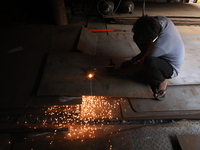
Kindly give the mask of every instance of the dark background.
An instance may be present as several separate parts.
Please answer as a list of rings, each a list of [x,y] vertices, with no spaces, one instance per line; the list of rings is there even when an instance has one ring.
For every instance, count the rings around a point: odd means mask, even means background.
[[[51,0],[0,0],[0,25],[4,25],[23,24],[21,23],[30,24],[53,24],[53,13],[52,8],[53,8]],[[81,7],[88,7],[92,11],[96,9],[97,0],[65,0],[65,6],[71,14],[72,15],[76,13],[77,13],[77,11],[76,7],[79,7],[80,13],[81,11]]]

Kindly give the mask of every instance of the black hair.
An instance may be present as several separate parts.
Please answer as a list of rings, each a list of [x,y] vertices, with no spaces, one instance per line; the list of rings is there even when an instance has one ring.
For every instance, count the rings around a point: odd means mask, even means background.
[[[156,39],[156,35],[157,37],[161,29],[161,26],[158,21],[155,17],[150,17],[146,15],[141,17],[136,21],[132,30],[133,33],[134,31],[134,37],[133,37],[135,42],[138,43],[143,43],[152,42],[155,37]]]

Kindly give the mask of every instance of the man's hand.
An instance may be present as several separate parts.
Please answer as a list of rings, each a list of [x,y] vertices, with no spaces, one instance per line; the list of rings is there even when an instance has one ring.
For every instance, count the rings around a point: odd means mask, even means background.
[[[132,59],[124,62],[120,65],[120,69],[124,69],[127,68],[132,67],[137,64],[136,58],[135,60],[134,57]]]
[[[142,69],[140,69],[138,64],[136,64],[129,67],[125,68],[120,68],[119,73],[119,74],[130,73],[137,72],[141,70]]]
[[[132,59],[121,64],[120,68],[119,73],[125,73],[138,72],[142,70],[143,70],[144,58],[143,56],[140,60],[133,58]],[[136,61],[133,61],[134,60]]]

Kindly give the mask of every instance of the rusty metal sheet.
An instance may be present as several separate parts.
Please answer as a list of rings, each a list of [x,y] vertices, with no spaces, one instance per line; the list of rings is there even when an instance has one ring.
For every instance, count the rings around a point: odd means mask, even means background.
[[[78,53],[72,53],[52,52],[48,56],[43,75],[41,83],[39,89],[37,93],[39,95],[69,95],[80,96],[84,94],[90,94],[90,86],[90,82],[86,77],[86,72],[84,72],[88,69],[89,65],[89,57],[90,56],[86,55],[83,56]]]
[[[148,98],[153,96],[148,85],[143,83],[139,82],[137,78],[133,76],[115,76],[108,73],[106,68],[98,67],[97,66],[102,66],[109,65],[110,61],[109,58],[102,57],[98,56],[92,56],[87,54],[77,53],[53,52],[49,54],[46,64],[41,82],[38,91],[37,95],[61,95],[74,96],[89,95],[104,96],[127,97],[133,97]],[[91,66],[96,66],[96,68],[94,78],[91,79],[87,78],[87,73],[91,70]]]
[[[140,112],[140,110],[137,105],[137,103],[134,103],[134,106],[132,102],[131,104],[131,100],[128,98],[125,99],[124,97],[122,100],[121,98],[121,106],[122,116],[126,118],[127,117],[135,117],[139,115],[136,113]],[[145,106],[145,101],[144,104]]]
[[[119,35],[99,35],[95,33],[90,32],[88,29],[83,27],[81,33],[77,49],[84,53],[90,54],[91,55],[106,56],[113,57],[117,57],[120,62],[121,63],[126,60],[132,58],[135,54],[135,52],[132,47],[125,34]]]
[[[182,150],[199,150],[200,148],[200,134],[186,134],[184,135],[177,135],[178,140]]]
[[[96,55],[96,51],[98,36],[88,30],[87,28],[83,27],[82,26],[81,34],[79,39],[79,43],[78,44],[77,49],[83,52],[83,53],[87,53],[92,55]]]
[[[104,56],[117,57],[120,62],[122,62],[128,59],[130,59],[134,56],[136,55],[134,50],[128,40],[125,34],[121,34],[123,35],[103,35],[99,36],[98,40],[97,49],[97,55],[102,56]]]
[[[55,29],[53,36],[54,36],[53,39],[53,43],[52,41],[53,45],[53,50],[58,51],[58,50],[61,51],[75,51],[77,48],[78,39],[81,31],[82,26],[78,24],[74,24],[72,25],[63,26],[59,27],[61,26],[55,28],[54,31]]]
[[[125,35],[126,38],[129,43],[129,45],[131,45],[133,53],[132,51],[130,54],[130,56],[133,55],[135,56],[136,54],[140,53],[140,51],[136,44],[133,40],[133,35],[134,33],[132,31],[133,25],[119,24],[107,24],[107,28],[110,29],[118,29],[125,30],[125,32],[108,32],[109,35],[117,35],[115,34],[120,35]],[[123,48],[123,51],[127,50]]]
[[[191,86],[187,85],[189,86],[170,86],[168,87],[165,99],[162,101],[158,101],[150,99],[131,99],[131,103],[134,108],[136,106],[137,111],[144,112],[156,112],[167,111],[171,111],[196,110],[200,110],[200,105],[199,101],[200,93],[199,94],[200,89],[200,85],[196,86]]]

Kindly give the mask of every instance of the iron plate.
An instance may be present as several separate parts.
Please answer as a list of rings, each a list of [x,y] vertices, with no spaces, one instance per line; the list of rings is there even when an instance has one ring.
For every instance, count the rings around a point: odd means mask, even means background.
[[[95,71],[89,66],[100,66],[109,65],[110,61],[108,57],[94,56],[89,55],[81,53],[59,52],[51,52],[48,57],[44,71],[43,75],[38,91],[37,95],[60,95],[73,96],[90,95],[103,96],[126,97],[133,97],[148,98],[153,96],[148,85],[143,83],[139,82],[136,76],[117,76],[109,73],[106,68],[96,68],[94,78],[91,79],[87,78],[87,74],[91,71]]]

